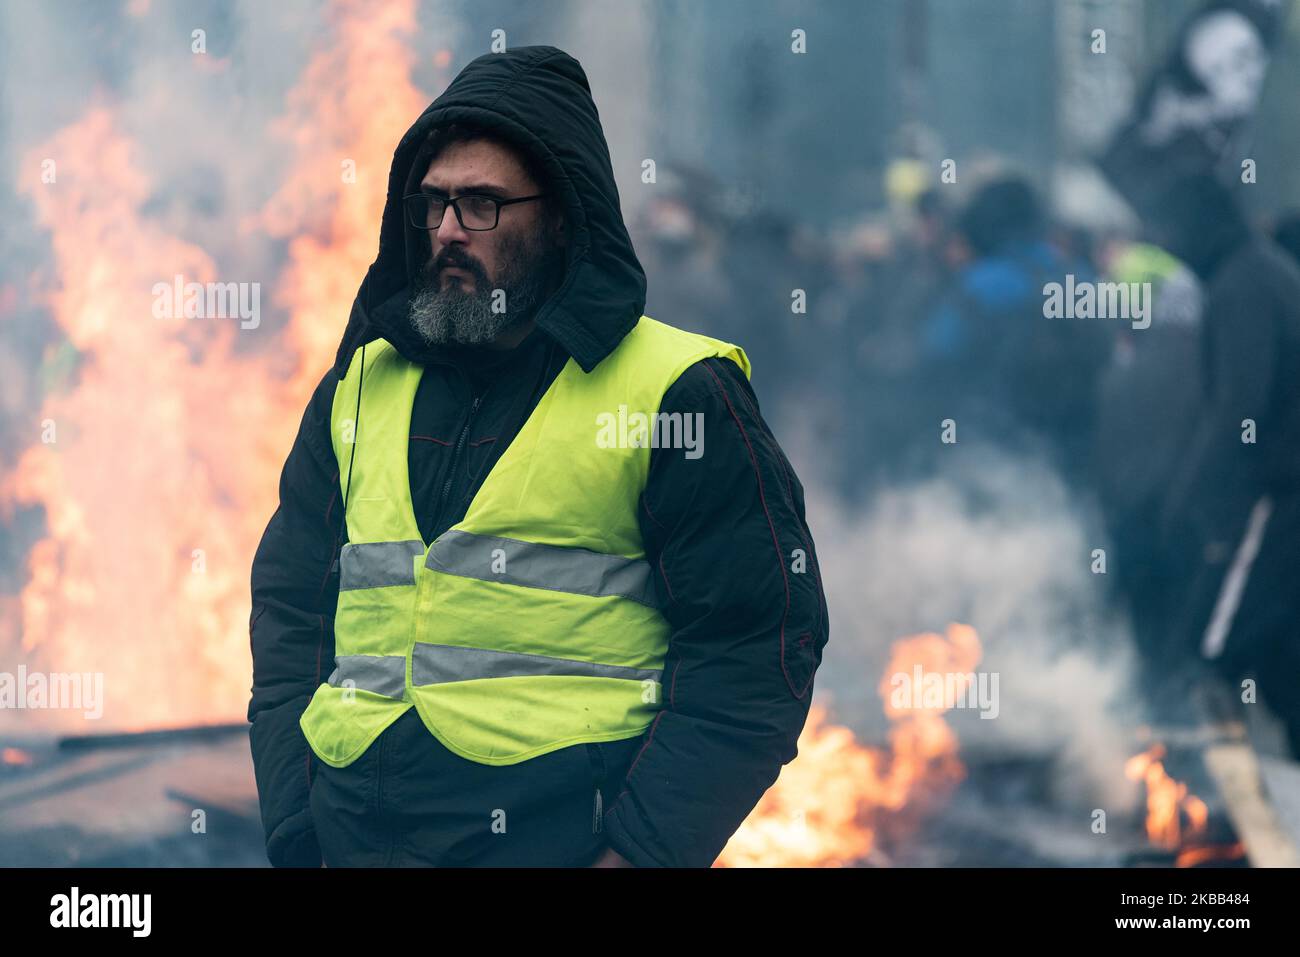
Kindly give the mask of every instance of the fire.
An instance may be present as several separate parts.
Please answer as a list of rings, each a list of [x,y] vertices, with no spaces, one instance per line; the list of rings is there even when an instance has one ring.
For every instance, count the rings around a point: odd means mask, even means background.
[[[1208,810],[1203,800],[1188,792],[1187,785],[1168,775],[1161,760],[1166,754],[1163,744],[1157,743],[1144,752],[1130,758],[1125,764],[1125,774],[1129,779],[1144,782],[1147,796],[1147,814],[1145,824],[1148,840],[1157,847],[1177,852],[1175,867],[1194,867],[1209,861],[1237,859],[1244,854],[1244,845],[1239,842],[1229,845],[1197,845],[1196,840],[1204,835],[1208,818]]]
[[[57,183],[43,184],[38,172],[24,178],[39,224],[50,233],[53,281],[35,290],[81,361],[72,388],[45,395],[33,443],[0,481],[0,513],[38,506],[45,513],[47,533],[28,553],[28,581],[17,601],[0,605],[11,618],[0,629],[6,658],[23,657],[30,669],[103,673],[106,723],[122,729],[242,718],[250,684],[248,575],[254,549],[276,505],[278,474],[310,392],[331,360],[358,284],[374,255],[392,147],[428,99],[410,83],[409,35],[415,30],[414,0],[397,3],[335,2],[330,8],[333,41],[314,56],[288,100],[287,112],[274,132],[291,144],[287,178],[263,211],[243,227],[289,238],[287,265],[274,283],[274,305],[289,321],[273,343],[275,321],[245,333],[236,319],[156,318],[154,287],[179,275],[198,283],[221,281],[218,254],[168,232],[145,211],[151,192],[144,146],[127,135],[112,103],[102,102],[23,156],[22,169],[40,171],[47,156],[58,160]],[[45,711],[41,720],[66,725],[84,720],[78,712]]]
[[[291,315],[286,342],[301,358],[291,385],[303,403],[333,359],[357,287],[375,256],[391,158],[397,141],[431,99],[411,84],[409,75],[417,60],[407,40],[416,31],[415,0],[366,2],[334,2],[329,11],[337,42],[312,59],[295,88],[287,95],[287,111],[273,131],[292,147],[292,173],[262,211],[244,227],[289,239],[289,262],[278,283],[276,302]]]
[[[1242,857],[1245,853],[1244,843],[1237,842],[1229,845],[1212,845],[1187,848],[1180,852],[1175,861],[1175,867],[1196,867],[1211,861],[1222,860],[1235,860]]]
[[[894,702],[894,675],[910,676],[918,665],[927,673],[969,674],[981,658],[981,647],[974,628],[952,623],[943,635],[927,632],[895,641],[879,688],[891,726],[886,749],[860,745],[848,728],[828,723],[825,709],[814,704],[798,743],[798,757],[782,769],[781,775],[730,840],[716,862],[720,866],[846,866],[864,862],[887,863],[887,848],[915,831],[926,814],[943,802],[964,776],[955,735],[942,717],[948,705],[909,709]]]
[[[1146,833],[1151,843],[1159,847],[1171,850],[1180,846],[1185,840],[1197,837],[1203,832],[1208,815],[1204,802],[1189,793],[1186,784],[1177,781],[1167,774],[1160,759],[1165,756],[1164,745],[1157,743],[1146,751],[1131,758],[1125,763],[1125,775],[1131,780],[1144,781],[1147,797]],[[1185,820],[1187,832],[1183,833]]]
[[[0,749],[0,765],[8,765],[12,766],[29,765],[32,763],[32,756],[25,750],[11,746]]]

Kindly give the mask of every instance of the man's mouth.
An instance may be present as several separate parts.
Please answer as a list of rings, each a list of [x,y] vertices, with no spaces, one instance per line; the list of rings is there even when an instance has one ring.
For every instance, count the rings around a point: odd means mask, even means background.
[[[475,279],[463,269],[452,267],[447,267],[440,271],[439,283],[445,287],[456,288],[461,288],[474,285]]]
[[[460,276],[466,278],[473,278],[473,274],[463,267],[453,266],[444,266],[441,271],[443,275],[456,276]]]

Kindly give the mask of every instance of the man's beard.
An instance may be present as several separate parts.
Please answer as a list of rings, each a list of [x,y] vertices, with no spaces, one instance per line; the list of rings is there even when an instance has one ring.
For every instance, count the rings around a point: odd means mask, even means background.
[[[471,259],[457,246],[446,247],[428,262],[414,282],[409,312],[412,327],[430,344],[481,345],[492,341],[527,322],[550,293],[563,267],[564,249],[558,246],[544,248],[542,238],[510,237],[503,241],[500,251],[503,270],[498,283],[491,283],[480,263]],[[444,290],[442,286],[442,268],[456,266],[474,278],[471,291],[461,289],[461,276],[451,276]],[[505,295],[494,296],[498,289]]]

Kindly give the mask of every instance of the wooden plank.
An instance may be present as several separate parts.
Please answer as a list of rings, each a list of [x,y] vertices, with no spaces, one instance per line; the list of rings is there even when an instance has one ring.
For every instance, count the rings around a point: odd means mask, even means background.
[[[1204,764],[1215,781],[1230,819],[1243,843],[1252,867],[1300,867],[1300,852],[1263,790],[1259,764],[1253,748],[1246,742],[1229,742],[1210,745],[1204,752]]]

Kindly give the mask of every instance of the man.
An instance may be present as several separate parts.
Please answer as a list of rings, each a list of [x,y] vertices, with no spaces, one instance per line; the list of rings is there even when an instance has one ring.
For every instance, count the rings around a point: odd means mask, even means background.
[[[956,274],[950,293],[939,302],[923,328],[923,354],[928,361],[921,373],[932,383],[939,416],[930,415],[932,423],[947,417],[966,422],[966,433],[1010,447],[1043,451],[1068,481],[1079,482],[1091,433],[1095,386],[1112,338],[1103,322],[1049,320],[1044,315],[1044,286],[1072,274],[1080,281],[1092,281],[1091,266],[1064,255],[1049,239],[1046,214],[1033,187],[1017,174],[1005,174],[981,186],[958,218],[958,231],[969,247],[972,260]]]
[[[1201,395],[1182,426],[1186,433],[1154,522],[1161,546],[1163,589],[1152,598],[1158,602],[1158,660],[1162,663],[1189,657],[1196,648],[1234,683],[1245,673],[1255,677],[1260,698],[1276,708],[1286,725],[1292,746],[1300,753],[1300,708],[1295,707],[1294,680],[1300,658],[1293,637],[1297,530],[1300,526],[1300,294],[1300,269],[1273,241],[1250,224],[1238,184],[1204,173],[1174,177],[1156,198],[1159,213],[1153,224],[1164,245],[1190,267],[1204,286],[1204,308],[1196,378]]]
[[[758,411],[742,349],[643,317],[646,281],[624,225],[606,143],[585,74],[577,61],[554,47],[527,47],[474,59],[412,126],[395,151],[377,259],[360,287],[336,362],[314,393],[282,475],[279,505],[253,564],[251,741],[269,858],[273,865],[499,865],[708,866],[795,752],[829,628],[817,561],[804,516],[802,488]],[[621,429],[643,410],[675,424],[676,444]]]

